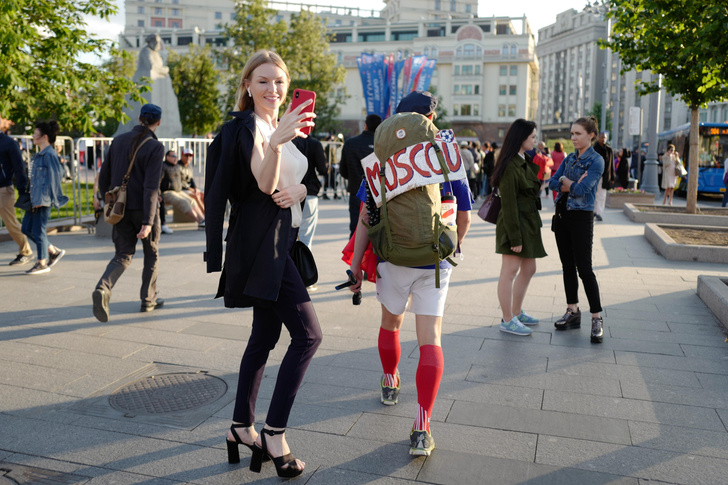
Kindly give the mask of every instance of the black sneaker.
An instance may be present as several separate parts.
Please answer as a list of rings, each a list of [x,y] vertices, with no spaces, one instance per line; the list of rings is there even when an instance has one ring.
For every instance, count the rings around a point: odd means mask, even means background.
[[[595,220],[598,221],[603,221],[603,219],[601,215],[595,215]]]
[[[50,254],[48,266],[52,268],[61,258],[65,255],[66,251],[61,249],[59,252],[51,255]]]
[[[110,295],[108,291],[98,288],[92,292],[93,308],[93,315],[102,323],[108,322],[110,314],[109,309],[109,305]]]
[[[38,274],[50,272],[50,268],[48,265],[37,262],[33,267],[25,272],[27,274]]]
[[[10,262],[9,265],[22,265],[26,264],[32,260],[32,256],[25,256],[21,254],[18,254],[15,259]]]
[[[164,300],[160,298],[156,298],[158,299],[154,302],[150,303],[146,303],[142,302],[140,310],[140,312],[149,312],[159,308],[163,307],[164,303]]]
[[[425,430],[412,430],[410,434],[410,449],[409,454],[415,456],[430,456],[431,452],[435,448],[435,444],[434,440],[429,432]]]
[[[575,328],[580,328],[581,322],[581,313],[578,309],[574,312],[567,308],[566,313],[560,319],[556,321],[554,325],[557,330],[563,330]]]
[[[601,316],[596,318],[592,318],[591,337],[591,343],[602,343],[603,339],[603,320]]]

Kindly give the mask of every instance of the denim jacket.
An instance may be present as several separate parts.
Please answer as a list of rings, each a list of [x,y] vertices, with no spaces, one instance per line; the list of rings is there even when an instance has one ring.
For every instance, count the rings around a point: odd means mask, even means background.
[[[60,207],[64,205],[68,202],[68,198],[62,192],[62,185],[61,183],[63,171],[59,160],[51,144],[34,156],[31,168],[30,184],[31,206],[36,207],[40,206],[47,207]]]
[[[567,210],[593,211],[594,207],[596,192],[604,170],[604,159],[591,147],[579,157],[577,152],[569,154],[549,181],[549,188],[557,193],[557,201],[562,197],[567,196]],[[570,186],[570,192],[560,192],[562,185],[559,179],[562,175],[575,182]],[[581,182],[577,182],[586,171],[587,175]]]

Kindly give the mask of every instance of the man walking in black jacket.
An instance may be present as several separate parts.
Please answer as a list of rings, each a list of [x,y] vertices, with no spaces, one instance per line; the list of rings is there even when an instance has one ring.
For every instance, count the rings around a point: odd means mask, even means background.
[[[607,191],[610,189],[615,178],[614,161],[614,156],[612,147],[607,142],[608,133],[604,132],[600,132],[597,142],[594,145],[594,149],[604,160],[604,170],[602,178],[597,190],[595,205],[595,219],[602,222],[602,214],[606,203]]]
[[[16,200],[13,184],[13,178],[20,194],[26,193],[28,182],[25,165],[17,141],[4,133],[14,124],[10,120],[0,117],[0,218],[4,223],[11,237],[19,247],[19,254],[8,264],[13,265],[21,265],[30,262],[32,258],[32,251],[27,239],[21,230],[21,225],[16,217],[14,204]]]
[[[374,148],[374,132],[381,122],[381,117],[375,114],[369,114],[365,120],[365,129],[361,134],[348,139],[343,145],[340,167],[340,172],[341,176],[347,179],[347,186],[349,194],[350,230],[350,238],[357,226],[359,218],[360,201],[356,195],[364,176],[361,160],[373,152]]]
[[[112,237],[116,252],[98,283],[92,295],[94,316],[101,322],[107,322],[109,318],[109,302],[112,289],[119,278],[131,263],[138,239],[142,241],[144,258],[140,295],[142,312],[151,311],[162,306],[164,301],[157,297],[158,247],[161,231],[161,226],[158,208],[158,195],[165,146],[157,140],[155,133],[161,122],[161,108],[152,104],[145,104],[141,109],[139,124],[130,131],[116,137],[109,148],[109,152],[101,167],[98,184],[100,193],[104,194],[113,187],[120,186],[129,167],[134,150],[139,147],[130,176],[127,188],[127,203],[124,218],[113,227]]]

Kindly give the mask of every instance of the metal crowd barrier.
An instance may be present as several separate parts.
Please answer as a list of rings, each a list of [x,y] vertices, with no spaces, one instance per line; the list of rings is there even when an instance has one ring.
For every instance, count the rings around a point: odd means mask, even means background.
[[[65,136],[58,136],[56,140],[56,149],[63,168],[63,192],[70,200],[64,207],[52,210],[51,219],[70,219],[75,224],[81,223],[83,219],[92,219],[94,214],[93,203],[98,171],[108,155],[108,149],[114,139],[110,137],[84,137],[75,139]],[[192,164],[193,175],[198,186],[203,188],[208,146],[213,139],[193,138],[160,138],[166,150],[175,150],[180,157],[182,148],[191,149],[194,153]],[[13,135],[20,145],[22,155],[30,174],[32,166],[32,157],[40,150],[33,144],[31,135]]]

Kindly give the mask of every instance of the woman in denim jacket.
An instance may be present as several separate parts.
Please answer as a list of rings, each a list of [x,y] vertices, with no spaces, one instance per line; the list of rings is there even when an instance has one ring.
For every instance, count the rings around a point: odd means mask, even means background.
[[[549,188],[558,193],[552,225],[563,270],[563,278],[568,308],[564,316],[555,322],[555,329],[562,330],[581,327],[581,313],[578,306],[578,283],[577,272],[582,281],[589,302],[592,318],[591,341],[595,343],[601,343],[603,338],[603,322],[600,314],[602,310],[597,279],[592,269],[592,259],[594,207],[596,192],[604,170],[604,159],[593,149],[592,144],[598,133],[597,120],[593,116],[576,120],[571,127],[571,136],[576,152],[568,155],[549,182]]]
[[[57,121],[37,122],[33,137],[33,143],[39,147],[41,151],[34,156],[31,167],[30,184],[30,191],[31,209],[26,211],[22,223],[22,232],[37,245],[38,261],[26,274],[37,274],[49,272],[51,267],[63,257],[65,251],[49,243],[46,232],[46,226],[50,215],[51,207],[61,207],[67,203],[68,199],[62,192],[62,187],[61,183],[63,172],[59,159],[53,148],[59,128]]]

